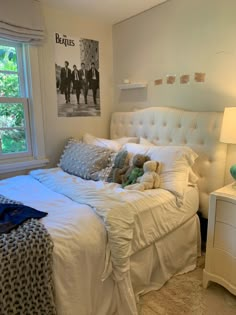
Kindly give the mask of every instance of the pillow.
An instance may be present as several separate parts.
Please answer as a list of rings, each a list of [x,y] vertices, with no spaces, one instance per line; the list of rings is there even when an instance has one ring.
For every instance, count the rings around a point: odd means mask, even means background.
[[[189,172],[188,185],[191,186],[196,186],[197,182],[199,178],[196,174],[192,169],[191,166]]]
[[[129,155],[127,151],[125,150],[120,150],[116,155],[109,175],[107,178],[107,182],[112,182],[119,183],[119,182],[121,179],[121,175],[123,175],[127,170],[129,162]]]
[[[148,145],[153,146],[157,144],[153,143],[146,139],[142,137],[140,137],[140,142],[139,143],[143,145]]]
[[[93,180],[99,180],[107,182],[109,181],[109,177],[111,172],[114,165],[114,162],[116,157],[118,153],[117,152],[113,152],[110,156],[108,160],[108,163],[106,167],[97,172],[95,176],[94,177],[95,179]]]
[[[74,140],[70,140],[63,153],[60,159],[59,166],[66,172],[73,175],[78,176],[85,179],[89,179],[98,180],[98,172],[107,167],[109,161],[113,152],[109,149],[93,145],[82,143],[77,141],[73,139]]]
[[[196,184],[199,178],[192,169],[190,166],[189,170],[189,174],[188,183],[190,186],[196,186]],[[152,146],[155,146],[156,144],[151,142],[148,140],[144,138],[140,137],[140,144]]]
[[[130,142],[134,143],[138,143],[138,138],[136,137],[124,137],[112,140],[109,139],[99,138],[87,133],[83,135],[83,141],[84,143],[96,145],[102,147],[108,148],[114,151],[118,152],[124,144]]]
[[[137,137],[120,137],[122,138],[113,139],[113,141],[115,141],[122,145],[126,144],[127,143],[139,143],[139,138]]]
[[[183,200],[185,190],[188,184],[189,172],[190,168],[194,163],[198,155],[190,148],[186,146],[161,146],[149,145],[133,144],[129,143],[123,146],[128,152],[134,155],[138,153],[143,154],[149,156],[151,160],[159,161],[161,165],[160,170],[160,175],[161,181],[160,188],[162,188],[170,191],[176,195],[178,202]]]

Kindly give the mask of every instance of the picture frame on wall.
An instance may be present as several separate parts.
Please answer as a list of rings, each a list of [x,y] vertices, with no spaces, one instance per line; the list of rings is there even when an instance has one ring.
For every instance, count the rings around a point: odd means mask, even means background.
[[[57,107],[58,117],[94,116],[101,116],[100,91],[99,53],[99,42],[95,40],[80,38],[75,38],[71,36],[59,33],[55,33],[55,71],[56,81]]]

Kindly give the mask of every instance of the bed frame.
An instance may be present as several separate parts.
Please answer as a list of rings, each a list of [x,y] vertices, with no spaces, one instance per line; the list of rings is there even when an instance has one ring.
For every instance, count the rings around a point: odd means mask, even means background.
[[[199,177],[198,183],[200,203],[199,210],[206,219],[208,216],[208,209],[209,193],[224,185],[225,168],[227,151],[227,145],[219,142],[219,137],[223,114],[219,112],[198,112],[188,111],[166,107],[152,107],[150,108],[133,112],[116,112],[112,114],[110,130],[110,137],[113,139],[125,136],[133,136],[142,137],[158,145],[186,145],[192,148],[199,156],[194,166],[194,170]]]

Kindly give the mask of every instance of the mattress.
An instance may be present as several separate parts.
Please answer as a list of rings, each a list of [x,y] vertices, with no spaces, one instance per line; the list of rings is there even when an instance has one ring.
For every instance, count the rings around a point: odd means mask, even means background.
[[[90,206],[75,202],[63,195],[49,189],[31,176],[26,175],[0,181],[0,193],[9,198],[20,201],[27,205],[39,210],[48,212],[48,216],[42,219],[42,222],[48,230],[54,242],[53,267],[57,309],[59,315],[77,315],[79,310],[80,315],[96,314],[111,315],[116,311],[120,314],[124,314],[117,290],[117,286],[110,275],[105,280],[104,273],[110,273],[104,268],[112,268],[107,262],[108,257],[107,248],[107,234],[102,221]],[[141,275],[145,273],[146,268],[156,269],[158,265],[158,259],[157,242],[142,250],[137,250],[135,240],[142,238],[143,233],[152,233],[153,225],[149,223],[156,219],[152,212],[140,213],[139,219],[142,223],[142,231],[138,229],[140,235],[135,235],[132,246],[133,252],[131,260],[131,278],[134,284],[134,290],[136,294],[144,293],[156,285],[148,286],[149,276],[144,279],[140,275],[137,279],[137,274]],[[159,189],[155,191],[148,191],[147,194],[159,194],[160,202],[159,213],[168,213],[168,216],[163,216],[158,224],[163,228],[168,230],[168,236],[173,232],[168,229],[170,217],[176,217],[177,212],[181,218],[178,230],[193,219],[195,234],[197,234],[197,227],[195,215],[198,208],[198,190],[192,187],[186,191],[183,207],[177,208],[175,198],[170,192]],[[178,271],[172,266],[169,271],[166,265],[165,277],[161,276],[165,280],[174,273],[184,271],[185,263],[181,263]],[[155,246],[157,255],[155,262],[151,259],[146,259]],[[190,256],[194,258],[192,265],[187,268],[194,268],[194,260],[197,254],[195,248],[190,250]],[[164,246],[166,251],[164,255],[168,257],[172,247]],[[191,243],[196,247],[197,236],[191,237]],[[178,243],[188,245],[188,240],[183,240],[185,233]],[[100,181],[93,185],[106,185]],[[128,285],[121,290],[129,290]],[[140,272],[142,265],[147,266]],[[164,242],[164,236],[158,242]],[[142,252],[148,251],[144,256]],[[147,282],[142,286],[143,281]]]

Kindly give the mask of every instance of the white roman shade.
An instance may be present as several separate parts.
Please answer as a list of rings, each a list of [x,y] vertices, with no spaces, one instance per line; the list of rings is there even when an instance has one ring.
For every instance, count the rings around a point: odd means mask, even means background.
[[[39,0],[0,0],[0,37],[5,39],[18,41],[26,43],[39,43],[44,37],[45,33],[42,13],[41,10],[41,6]]]

